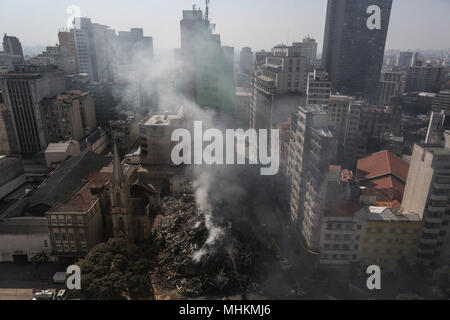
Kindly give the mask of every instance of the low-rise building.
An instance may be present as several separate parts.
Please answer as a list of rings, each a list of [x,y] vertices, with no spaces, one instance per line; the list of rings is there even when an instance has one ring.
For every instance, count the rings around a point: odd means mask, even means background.
[[[383,207],[364,207],[361,212],[367,220],[364,241],[362,242],[361,265],[364,266],[377,265],[383,268],[390,269],[394,269],[401,258],[411,258],[415,256],[417,251],[417,246],[421,225],[421,219],[419,215],[411,213],[402,214],[398,209]]]
[[[320,245],[320,254],[319,261],[321,265],[338,266],[348,266],[352,264],[357,264],[361,259],[361,244],[364,236],[366,220],[363,215],[357,214],[361,207],[356,202],[344,200],[338,200],[336,201],[329,201],[326,208],[322,225]]]
[[[75,140],[70,140],[66,142],[56,143],[50,143],[47,148],[45,152],[45,156],[46,164],[47,168],[55,168],[61,164],[64,161],[70,157],[79,155],[81,153],[80,148],[79,142]]]
[[[14,262],[18,263],[29,262],[33,256],[40,253],[44,253],[50,256],[52,250],[50,238],[46,219],[41,217],[18,217],[20,218],[8,219],[0,219],[0,263],[9,262]]]
[[[416,254],[421,225],[421,219],[418,214],[406,213],[401,213],[398,208],[368,206],[360,207],[355,201],[337,200],[339,201],[328,201],[321,232],[319,263],[323,266],[339,266],[343,267],[358,266],[364,268],[370,265],[377,265],[385,269],[393,270],[401,258],[413,258]]]
[[[102,190],[103,185],[108,179],[110,175],[102,175],[98,174],[77,191],[73,194],[71,198],[64,202],[55,206],[46,214],[47,218],[53,251],[52,254],[60,258],[73,258],[82,257],[97,244],[104,240],[103,226],[102,205],[106,201],[98,195]]]

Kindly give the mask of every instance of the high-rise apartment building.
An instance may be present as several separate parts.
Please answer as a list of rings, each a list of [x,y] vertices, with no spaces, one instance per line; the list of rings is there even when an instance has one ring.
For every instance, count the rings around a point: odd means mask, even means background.
[[[243,73],[250,75],[253,67],[253,58],[254,56],[252,51],[250,47],[245,47],[241,50],[240,57],[240,71]]]
[[[92,23],[90,18],[76,18],[80,21],[76,23],[77,27],[74,30],[75,43],[79,72],[88,74],[90,80],[96,82],[113,82],[116,76],[115,55],[115,31],[104,25]]]
[[[315,39],[309,36],[304,38],[302,42],[295,42],[294,41],[293,46],[297,46],[302,48],[302,52],[301,55],[306,57],[309,61],[311,61],[317,58],[317,43]]]
[[[58,34],[59,45],[63,52],[70,57],[70,59],[74,61],[75,65],[75,70],[74,74],[79,72],[78,68],[77,55],[75,40],[74,31],[72,28],[70,31],[60,31]]]
[[[406,92],[438,92],[443,81],[445,76],[445,71],[444,67],[440,66],[435,66],[428,64],[429,65],[417,66],[413,66],[407,70]]]
[[[72,55],[66,51],[67,50],[60,46],[48,46],[45,52],[31,59],[30,60],[31,64],[36,65],[44,66],[51,65],[55,65],[59,68],[65,72],[69,74],[75,74],[78,72],[77,65],[76,56]]]
[[[331,88],[331,83],[329,80],[328,73],[322,70],[317,70],[317,69],[312,72],[308,73],[307,90],[307,105],[328,105],[330,100]]]
[[[92,95],[86,92],[78,91],[68,91],[51,98],[45,98],[41,103],[41,112],[44,118],[47,141],[54,143],[71,139],[79,141],[96,129],[96,123],[94,101]]]
[[[250,120],[250,126],[257,129],[268,129],[275,126],[281,122],[285,122],[301,103],[301,95],[306,94],[307,84],[307,59],[301,55],[302,47],[279,45],[274,48],[271,55],[267,56],[265,63],[258,67],[255,71],[252,80],[252,100]]]
[[[20,70],[0,74],[0,89],[4,96],[5,103],[12,117],[15,135],[18,141],[18,151],[23,154],[30,155],[40,151],[46,147],[48,142],[46,136],[44,127],[45,122],[40,111],[40,103],[44,98],[54,96],[65,91],[65,80],[64,73],[55,67],[39,68],[35,66],[27,66]]]
[[[378,90],[378,100],[377,105],[382,106],[389,105],[391,101],[390,101],[392,97],[398,97],[403,95],[405,88],[405,77],[404,73],[398,72],[383,72],[379,83]]]
[[[331,95],[330,98],[329,105],[325,107],[329,115],[330,121],[330,126],[333,127],[335,133],[337,148],[337,156],[336,160],[350,165],[355,164],[357,159],[363,157],[366,153],[367,137],[363,136],[360,129],[361,108],[366,105],[366,101],[362,101],[350,96],[336,95]]]
[[[436,95],[433,101],[433,111],[438,111],[436,112],[442,111],[446,111],[450,112],[450,90],[444,90],[446,91],[441,91],[437,94]]]
[[[291,186],[290,209],[291,217],[295,227],[305,242],[308,247],[315,250],[319,249],[320,235],[320,231],[324,212],[328,181],[328,170],[335,151],[334,136],[329,125],[329,114],[320,106],[308,106],[306,107],[299,107],[297,112],[292,119],[292,128],[290,140],[288,162],[288,174],[291,178]]]
[[[403,212],[410,212],[418,214],[423,220],[419,241],[418,254],[421,258],[443,264],[450,264],[450,213],[449,209],[450,189],[450,134],[447,133],[447,144],[443,147],[428,145],[419,146],[415,145],[413,153],[404,196],[402,206]]]
[[[417,56],[414,52],[400,52],[397,57],[396,66],[402,69],[407,69],[405,68],[413,67],[415,63],[415,60]]]
[[[391,11],[392,0],[329,0],[328,3],[322,61],[324,69],[328,72],[333,86],[333,92],[365,98],[371,103],[376,103],[377,87],[383,62],[383,58]]]

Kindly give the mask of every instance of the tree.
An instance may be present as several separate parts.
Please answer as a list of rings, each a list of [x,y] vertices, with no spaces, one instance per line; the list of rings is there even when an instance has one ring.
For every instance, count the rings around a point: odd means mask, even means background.
[[[35,254],[31,259],[31,262],[34,264],[45,264],[49,262],[49,258],[46,253],[43,252]]]
[[[103,300],[115,300],[148,298],[152,296],[151,285],[149,275],[149,263],[144,257],[142,252],[135,246],[122,239],[110,239],[108,242],[100,244],[93,248],[85,258],[79,262],[82,276],[82,293],[86,299]]]

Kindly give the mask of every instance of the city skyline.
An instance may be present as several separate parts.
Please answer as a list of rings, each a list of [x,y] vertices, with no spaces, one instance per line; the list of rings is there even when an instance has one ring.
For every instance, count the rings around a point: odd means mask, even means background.
[[[76,2],[43,0],[37,6],[25,0],[14,1],[4,0],[0,5],[3,32],[19,37],[24,46],[51,45],[57,43],[57,30],[64,28],[69,15],[66,11],[70,5],[80,6],[82,16],[88,16],[95,22],[108,25],[116,31],[129,29],[133,27],[143,27],[146,36],[153,36],[156,49],[172,49],[180,46],[179,22],[181,10],[190,10],[194,4],[203,9],[204,5],[203,1],[174,0],[169,3],[152,1],[145,4],[130,0],[126,3],[98,1],[92,2],[81,0]],[[236,3],[212,1],[210,5],[210,15],[212,22],[218,26],[216,32],[221,34],[223,44],[239,48],[249,46],[256,50],[270,50],[275,44],[296,42],[309,34],[318,41],[318,51],[322,52],[327,0],[312,1],[308,0],[297,1],[286,0],[285,5],[272,8],[269,1],[261,0],[256,7],[252,7],[252,2]],[[441,41],[447,37],[442,33],[450,31],[450,21],[445,17],[450,7],[450,2],[443,0],[433,0],[434,5],[430,6],[420,0],[396,0],[393,4],[391,19],[387,40],[386,50],[395,49],[407,50],[424,49],[439,50],[450,46]],[[251,12],[254,23],[249,25],[248,13]],[[24,19],[13,19],[20,14]],[[30,25],[40,26],[30,29]],[[270,21],[279,21],[272,25]],[[407,36],[406,32],[415,36]],[[29,10],[31,4],[34,10]],[[425,10],[428,15],[422,15]],[[22,21],[29,21],[25,25]]]

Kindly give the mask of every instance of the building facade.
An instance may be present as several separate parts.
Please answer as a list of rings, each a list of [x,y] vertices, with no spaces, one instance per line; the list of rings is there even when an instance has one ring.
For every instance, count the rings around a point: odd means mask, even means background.
[[[328,72],[333,86],[333,93],[362,97],[372,103],[376,103],[377,91],[383,60],[385,46],[389,23],[392,4],[392,0],[329,0],[328,3],[322,61],[324,69]],[[379,27],[370,26],[370,19],[372,14],[368,10],[375,5],[380,10],[378,18]]]
[[[331,89],[331,83],[328,77],[328,73],[321,70],[314,70],[313,72],[308,73],[307,92],[307,105],[328,105],[330,101]]]
[[[80,141],[96,129],[96,121],[94,101],[93,97],[90,93],[75,90],[71,90],[50,98],[43,99],[41,103],[41,112],[45,122],[47,141],[54,143],[71,139]]]
[[[172,163],[171,158],[171,152],[176,143],[171,141],[171,136],[174,130],[181,127],[184,119],[183,108],[181,108],[176,112],[157,113],[149,116],[142,121],[139,126],[139,136],[141,151],[141,163],[152,165],[169,165]]]
[[[290,213],[294,226],[304,240],[306,246],[314,250],[318,250],[319,246],[322,222],[325,209],[325,203],[328,180],[328,171],[330,162],[334,155],[335,146],[334,141],[334,135],[330,130],[328,114],[319,106],[310,106],[306,107],[299,107],[298,112],[292,120],[292,128],[289,147],[288,174],[291,178]]]
[[[381,78],[378,89],[378,100],[377,105],[382,106],[390,105],[391,99],[393,97],[399,97],[403,95],[405,88],[406,83],[405,82],[405,77],[404,73],[396,72],[383,72]]]
[[[23,53],[22,46],[18,38],[13,36],[8,36],[5,32],[3,39],[3,50],[8,53],[12,55],[21,56],[23,59]]]
[[[65,91],[65,81],[63,72],[55,67],[40,68],[32,66],[23,67],[23,70],[0,74],[0,88],[3,93],[6,107],[12,116],[14,131],[18,141],[18,149],[20,153],[29,155],[41,151],[46,147],[48,143],[45,132],[45,122],[40,111],[40,103],[45,98],[54,96]]]
[[[450,141],[447,141],[449,145],[443,146],[424,145],[424,146],[415,145],[410,165],[402,206],[403,212],[409,212],[418,214],[423,220],[419,241],[418,252],[418,256],[429,261],[433,261],[442,264],[448,264],[450,260],[450,190]],[[450,136],[446,139],[450,140]]]

